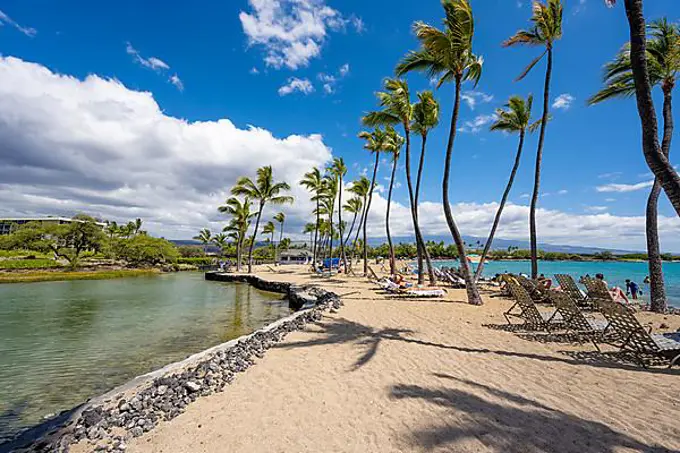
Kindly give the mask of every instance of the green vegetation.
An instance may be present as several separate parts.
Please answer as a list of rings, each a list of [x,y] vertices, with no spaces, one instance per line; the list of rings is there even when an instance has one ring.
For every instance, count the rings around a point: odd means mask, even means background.
[[[39,258],[33,259],[28,259],[25,258],[21,259],[8,259],[0,260],[0,269],[32,269],[51,268],[62,267],[60,263],[52,259]]]
[[[70,272],[38,272],[16,273],[0,273],[0,283],[22,283],[52,281],[87,280],[95,280],[112,279],[134,277],[142,277],[156,275],[161,271],[155,269],[128,269],[124,270],[106,270],[92,271]]]

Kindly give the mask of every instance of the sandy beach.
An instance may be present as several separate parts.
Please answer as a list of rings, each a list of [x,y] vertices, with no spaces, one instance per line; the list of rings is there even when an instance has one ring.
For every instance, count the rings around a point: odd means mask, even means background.
[[[463,290],[449,290],[446,300],[399,300],[380,295],[366,279],[344,276],[327,280],[312,278],[301,268],[285,267],[296,273],[277,273],[258,268],[261,277],[281,281],[312,282],[339,294],[356,293],[343,297],[344,307],[334,313],[327,312],[322,321],[290,335],[220,393],[196,400],[184,414],[129,442],[127,452],[392,452],[415,451],[496,452],[655,452],[680,451],[680,370],[646,369],[597,353],[592,344],[541,341],[536,336],[514,333],[498,327],[505,323],[502,314],[513,302],[493,297],[486,291],[484,307],[465,305]],[[680,317],[638,314],[643,323],[652,323],[656,331],[673,331],[680,326]],[[72,451],[88,451],[92,446],[81,442]]]

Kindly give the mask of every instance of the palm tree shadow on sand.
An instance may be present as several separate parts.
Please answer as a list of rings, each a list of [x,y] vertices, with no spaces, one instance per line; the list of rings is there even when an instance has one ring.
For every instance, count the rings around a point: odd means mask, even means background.
[[[434,374],[440,378],[456,381],[456,388],[439,388],[400,384],[392,387],[390,393],[395,400],[417,399],[451,410],[451,424],[444,419],[434,425],[416,429],[404,436],[414,448],[455,450],[455,445],[461,442],[476,440],[485,451],[528,453],[539,452],[581,453],[585,452],[612,453],[623,449],[656,453],[676,451],[661,445],[648,445],[599,422],[586,419],[551,408],[541,403],[504,390],[443,374]],[[503,401],[499,402],[484,398],[480,393]],[[466,386],[474,389],[478,394],[463,390]]]

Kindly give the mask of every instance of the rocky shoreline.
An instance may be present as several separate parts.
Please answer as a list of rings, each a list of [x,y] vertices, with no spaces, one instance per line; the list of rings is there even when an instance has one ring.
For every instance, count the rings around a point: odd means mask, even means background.
[[[80,442],[89,442],[95,451],[120,453],[126,451],[126,442],[151,430],[160,422],[173,419],[185,411],[186,407],[198,398],[222,391],[232,382],[236,374],[246,370],[271,347],[283,340],[288,333],[303,329],[307,323],[320,320],[325,309],[335,310],[341,307],[340,297],[334,293],[310,286],[306,287],[264,280],[252,275],[241,275],[242,280],[231,279],[227,281],[245,281],[260,289],[285,293],[293,305],[304,308],[251,334],[217,346],[138,378],[73,410],[67,420],[46,434],[20,445],[17,441],[11,442],[7,451],[30,452],[68,452],[71,445]],[[206,279],[224,281],[220,276],[206,274]],[[0,451],[4,451],[5,445],[0,446]]]

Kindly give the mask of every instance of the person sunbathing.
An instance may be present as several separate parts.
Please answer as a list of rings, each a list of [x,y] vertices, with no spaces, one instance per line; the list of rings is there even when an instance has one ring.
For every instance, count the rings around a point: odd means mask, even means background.
[[[630,303],[624,291],[620,288],[615,286],[610,288],[607,283],[604,279],[604,275],[601,273],[596,274],[596,279],[602,281],[608,289],[613,299],[617,302],[624,305],[628,305]]]
[[[390,281],[399,286],[399,288],[404,289],[408,289],[406,288],[412,287],[412,284],[406,281],[404,276],[402,274],[396,273],[398,274],[395,274],[390,277]]]

